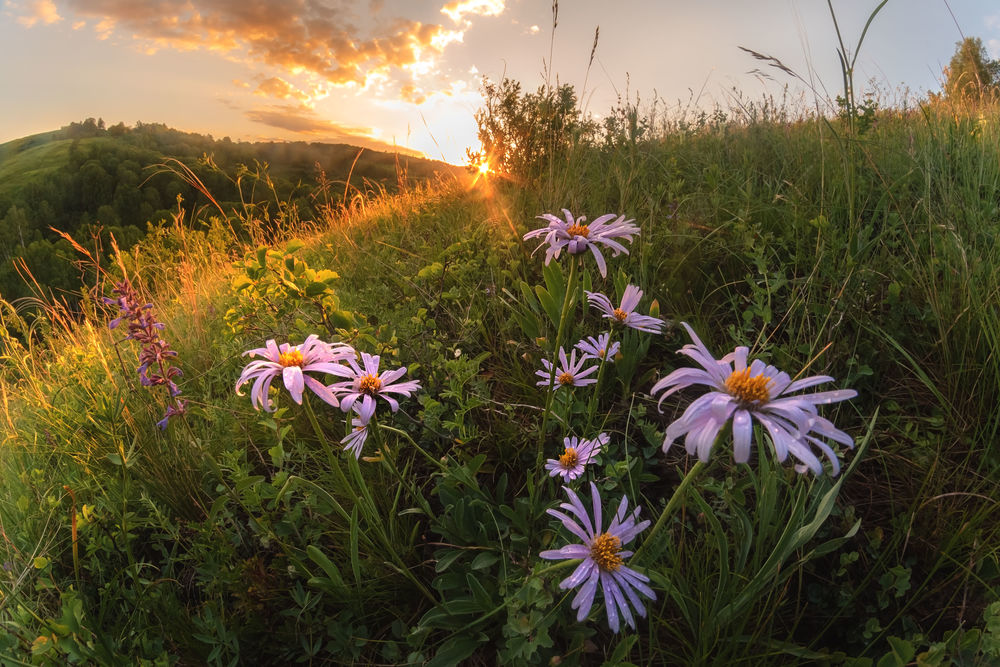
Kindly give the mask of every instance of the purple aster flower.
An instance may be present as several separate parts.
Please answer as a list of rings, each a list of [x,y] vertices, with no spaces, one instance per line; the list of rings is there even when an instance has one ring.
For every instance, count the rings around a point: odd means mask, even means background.
[[[576,349],[572,350],[568,360],[564,349],[560,347],[559,352],[559,365],[556,370],[554,378],[555,382],[551,385],[553,391],[565,386],[583,386],[596,383],[598,379],[585,377],[598,370],[598,366],[592,366],[586,369],[582,369],[583,364],[590,358],[585,354],[578,362],[576,358]],[[541,381],[536,382],[537,386],[549,387],[552,375],[552,363],[546,359],[542,359],[543,370],[538,370],[535,374],[543,378]]]
[[[354,401],[353,410],[358,415],[351,419],[351,432],[340,441],[344,447],[345,451],[352,452],[356,458],[360,458],[361,451],[369,433],[369,422],[374,413],[374,401],[370,405],[371,410],[365,410],[365,402]]]
[[[564,453],[557,459],[550,459],[546,462],[545,467],[553,477],[561,475],[564,481],[571,481],[577,479],[583,472],[586,466],[601,450],[608,442],[610,437],[606,433],[602,433],[592,440],[578,440],[576,436],[564,438]]]
[[[649,520],[636,523],[641,508],[636,507],[631,513],[627,513],[628,499],[623,497],[611,522],[606,531],[602,530],[602,508],[597,486],[591,482],[593,522],[579,497],[569,487],[564,487],[570,502],[561,504],[560,508],[569,512],[571,516],[550,508],[547,513],[560,520],[565,528],[582,540],[582,544],[570,544],[558,550],[543,551],[538,555],[544,559],[583,559],[572,574],[558,584],[562,590],[581,586],[570,606],[578,610],[577,621],[583,621],[591,609],[599,582],[602,588],[609,625],[612,631],[619,632],[621,616],[630,628],[635,629],[635,622],[630,606],[643,618],[646,612],[638,593],[652,600],[656,599],[655,592],[648,586],[649,578],[624,565],[624,559],[633,553],[621,549],[650,524]]]
[[[301,345],[295,346],[285,343],[279,347],[273,339],[267,341],[265,347],[249,350],[243,355],[261,356],[265,359],[251,361],[244,369],[236,385],[236,393],[241,396],[240,387],[251,380],[255,381],[251,390],[251,401],[255,408],[273,412],[267,395],[272,381],[280,375],[286,388],[296,403],[301,404],[304,389],[308,388],[320,398],[334,407],[339,407],[339,402],[334,391],[306,373],[336,374],[344,368],[337,362],[347,359],[353,359],[355,352],[353,348],[345,344],[331,345],[320,340],[317,335],[310,335]]]
[[[597,338],[590,336],[576,343],[575,347],[584,353],[584,359],[591,358],[599,359],[613,363],[615,357],[618,353],[620,349],[620,342],[610,342],[610,333],[602,333]]]
[[[759,360],[747,364],[748,348],[742,346],[717,361],[687,323],[682,323],[694,342],[678,351],[695,360],[702,368],[683,368],[675,370],[652,387],[651,394],[666,390],[659,399],[658,405],[670,394],[693,385],[704,385],[713,389],[692,402],[681,417],[668,426],[663,446],[665,453],[676,439],[684,435],[687,452],[706,462],[716,437],[731,418],[735,461],[742,464],[748,461],[753,435],[752,423],[755,418],[768,433],[779,462],[783,462],[790,453],[804,465],[795,467],[802,473],[807,468],[819,476],[824,469],[811,447],[817,448],[831,463],[833,476],[839,473],[840,465],[834,452],[824,440],[829,439],[853,449],[853,439],[826,419],[818,415],[817,406],[854,398],[858,393],[853,390],[837,390],[790,396],[792,392],[834,380],[829,376],[814,376],[792,381],[789,375]]]
[[[380,356],[361,352],[362,368],[353,356],[346,359],[348,366],[339,366],[333,373],[347,380],[330,385],[330,390],[343,394],[340,407],[345,412],[350,411],[356,401],[361,400],[362,414],[372,415],[375,408],[375,398],[380,396],[389,403],[391,409],[394,413],[399,407],[398,402],[388,393],[396,393],[409,397],[413,391],[420,389],[419,382],[414,380],[393,384],[406,373],[406,367],[379,373]]]
[[[637,330],[650,333],[660,333],[664,325],[664,321],[655,317],[642,315],[634,312],[644,292],[636,286],[628,285],[625,289],[620,307],[615,308],[607,297],[600,293],[585,291],[590,304],[603,312],[603,316],[616,322]]]
[[[625,220],[624,216],[609,214],[602,215],[588,225],[585,216],[574,218],[569,210],[563,209],[565,222],[554,215],[547,213],[537,217],[546,220],[550,223],[545,227],[533,230],[524,235],[524,240],[541,236],[545,237],[543,242],[548,243],[545,261],[546,265],[554,258],[558,258],[563,248],[570,254],[579,254],[588,249],[593,253],[602,277],[607,277],[607,268],[605,260],[598,246],[602,245],[612,249],[615,256],[621,253],[628,254],[628,250],[615,239],[622,238],[630,242],[633,236],[640,233],[640,229],[631,224],[633,220]]]

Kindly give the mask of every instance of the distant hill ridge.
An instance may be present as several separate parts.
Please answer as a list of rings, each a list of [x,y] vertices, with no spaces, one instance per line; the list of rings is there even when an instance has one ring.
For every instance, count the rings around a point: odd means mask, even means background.
[[[321,174],[330,187],[319,201],[336,204],[342,196],[372,188],[393,191],[402,183],[427,180],[439,174],[462,174],[463,169],[443,162],[340,144],[293,142],[238,142],[174,129],[159,123],[118,124],[107,127],[103,120],[87,119],[53,131],[32,135],[0,144],[0,297],[11,299],[28,293],[14,266],[14,260],[22,257],[42,285],[73,291],[80,280],[62,255],[73,255],[66,244],[50,228],[60,229],[79,239],[112,234],[126,248],[144,236],[148,224],[170,219],[180,195],[186,209],[208,203],[202,194],[158,165],[175,158],[189,167],[226,211],[250,201],[275,208],[278,201],[293,204],[302,219],[315,218],[316,190]],[[238,191],[234,178],[243,164],[247,168]]]

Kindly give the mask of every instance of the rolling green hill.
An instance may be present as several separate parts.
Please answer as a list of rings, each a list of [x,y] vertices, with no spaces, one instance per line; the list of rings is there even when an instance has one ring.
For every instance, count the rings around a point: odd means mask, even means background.
[[[320,207],[335,206],[359,193],[396,192],[400,187],[444,175],[461,175],[461,168],[441,162],[344,145],[315,143],[239,142],[175,130],[160,124],[139,123],[132,128],[121,124],[105,128],[103,121],[88,120],[51,131],[0,144],[0,294],[9,299],[27,295],[27,289],[14,264],[22,260],[43,287],[73,293],[80,282],[66,260],[73,254],[53,229],[68,233],[82,243],[99,239],[106,244],[110,235],[127,248],[144,235],[148,226],[172,220],[180,200],[188,211],[208,205],[238,218],[250,216],[279,224],[290,216],[303,220],[316,219]],[[177,176],[184,168],[191,170],[187,179]]]

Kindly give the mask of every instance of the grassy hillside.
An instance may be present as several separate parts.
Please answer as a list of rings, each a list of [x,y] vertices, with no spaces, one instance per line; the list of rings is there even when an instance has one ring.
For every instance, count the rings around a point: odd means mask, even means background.
[[[96,252],[108,247],[112,235],[127,250],[147,232],[147,227],[172,222],[179,197],[189,211],[210,207],[223,216],[270,219],[290,216],[314,221],[324,206],[335,205],[367,191],[395,192],[400,186],[435,178],[437,174],[462,174],[462,169],[440,162],[343,145],[295,143],[245,143],[182,132],[159,124],[116,125],[108,128],[90,118],[57,131],[27,137],[0,145],[0,294],[10,301],[34,293],[24,287],[24,275],[30,272],[44,294],[58,294],[73,301],[80,276],[71,266],[72,250],[58,232],[67,233]]]
[[[990,664],[1000,659],[1000,535],[993,517],[1000,494],[997,397],[1000,393],[1000,250],[995,242],[1000,183],[1000,107],[937,104],[910,111],[882,111],[863,132],[836,119],[734,114],[666,123],[623,106],[600,135],[549,134],[548,146],[471,185],[443,181],[328,207],[316,222],[248,230],[250,245],[220,218],[162,228],[106,268],[81,320],[53,307],[31,326],[3,306],[2,428],[0,655],[36,663],[315,664]],[[380,357],[379,371],[407,371],[342,387],[377,402],[371,422],[326,403],[323,389],[352,375],[342,360],[336,373],[308,369],[316,349],[275,358],[273,383],[234,385],[267,340],[299,346],[310,335]],[[728,354],[716,411],[702,413],[706,428],[663,449],[664,437],[707,388],[697,384],[664,398],[653,386],[676,370],[695,369],[686,322],[717,360]],[[606,278],[589,250],[546,260],[543,238],[522,238],[565,207],[579,217],[576,233],[597,244],[601,214],[625,215],[638,228],[619,255],[605,245]],[[780,377],[732,368],[738,348],[798,379],[827,375],[794,395],[846,390],[794,408],[773,395]],[[601,332],[610,332],[619,352],[550,373],[544,362]],[[612,306],[667,321],[658,334],[622,326],[590,304],[585,292],[606,294]],[[635,569],[632,585],[581,596],[576,557],[608,576]],[[581,440],[602,440],[601,453],[573,480],[549,474],[585,451]],[[733,443],[743,437],[724,405],[755,413],[749,454]],[[282,377],[294,366],[316,379],[300,405]],[[576,526],[545,510],[570,512],[566,487],[583,499]],[[415,380],[394,409],[377,390]],[[131,316],[120,308],[125,279],[136,292]],[[645,292],[634,307],[620,302],[629,284]],[[605,517],[590,531],[594,492]],[[345,449],[364,435],[359,459]]]

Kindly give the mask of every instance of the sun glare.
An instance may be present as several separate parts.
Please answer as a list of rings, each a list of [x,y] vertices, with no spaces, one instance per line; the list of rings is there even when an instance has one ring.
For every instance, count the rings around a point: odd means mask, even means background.
[[[484,161],[478,165],[478,173],[483,176],[484,176],[492,172],[490,165],[488,161]]]

